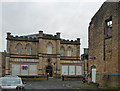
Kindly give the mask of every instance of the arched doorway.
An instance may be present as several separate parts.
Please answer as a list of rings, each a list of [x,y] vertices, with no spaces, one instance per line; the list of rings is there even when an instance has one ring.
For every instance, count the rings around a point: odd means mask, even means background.
[[[49,73],[49,75],[51,78],[53,74],[52,73],[52,67],[51,66],[47,66],[46,69],[46,73]]]

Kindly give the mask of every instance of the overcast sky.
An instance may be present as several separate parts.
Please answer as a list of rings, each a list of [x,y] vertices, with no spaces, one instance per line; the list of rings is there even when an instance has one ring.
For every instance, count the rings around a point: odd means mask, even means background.
[[[84,1],[80,0],[56,0],[39,0],[41,1],[36,0],[36,2],[32,0],[29,0],[29,2],[23,2],[23,0],[14,0],[11,2],[6,1],[8,0],[4,0],[4,2],[0,3],[0,13],[1,11],[0,18],[0,27],[0,44],[2,43],[2,47],[0,46],[0,51],[6,50],[6,34],[7,32],[11,32],[14,35],[25,35],[38,33],[39,30],[43,30],[44,33],[52,34],[56,34],[56,32],[61,32],[61,38],[70,39],[71,41],[71,39],[75,40],[77,38],[81,38],[81,53],[83,53],[83,48],[87,48],[88,46],[88,29],[89,23],[91,20],[91,19],[98,10],[105,0],[93,0],[92,2],[85,0]]]

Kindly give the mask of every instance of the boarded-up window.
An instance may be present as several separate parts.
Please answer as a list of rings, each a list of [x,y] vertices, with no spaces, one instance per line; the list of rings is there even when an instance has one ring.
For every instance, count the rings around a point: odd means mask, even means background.
[[[78,75],[82,75],[82,66],[69,65],[62,65],[62,75]],[[69,73],[70,74],[68,74],[68,73]]]
[[[69,75],[75,75],[75,66],[69,66]]]
[[[68,65],[62,65],[62,75],[68,75]]]
[[[37,75],[37,65],[35,64],[30,64],[28,65],[24,64],[26,65],[16,64],[12,64],[12,75]]]
[[[76,75],[82,75],[82,66],[76,66]]]
[[[29,65],[29,75],[36,75],[37,73],[37,65],[33,64],[35,65],[31,64],[33,65]]]
[[[12,75],[20,75],[20,65],[18,64],[12,64]]]

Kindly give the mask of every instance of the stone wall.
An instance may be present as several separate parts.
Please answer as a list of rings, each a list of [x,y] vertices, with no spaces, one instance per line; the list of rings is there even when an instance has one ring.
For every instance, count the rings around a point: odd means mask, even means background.
[[[119,71],[118,66],[119,62],[118,58],[119,52],[120,51],[118,43],[119,43],[119,39],[118,39],[120,35],[119,30],[119,25],[118,21],[120,18],[119,14],[117,13],[119,12],[118,10],[120,9],[119,4],[118,2],[105,2],[91,20],[89,28],[89,70],[91,70],[91,66],[94,65],[96,66],[96,69],[97,73],[119,73]],[[114,75],[107,76],[109,77],[112,78],[107,80],[108,79],[102,79],[107,75],[100,75],[98,76],[97,77],[97,82],[99,83],[108,83],[108,85],[115,82],[116,84],[120,82],[116,81],[118,80],[112,80],[113,77],[114,78]],[[111,34],[109,35],[112,35],[106,38],[106,29],[108,28],[107,23],[112,17],[112,30],[110,30]],[[116,79],[118,79],[117,76],[115,76]],[[109,81],[109,83],[107,82]],[[102,85],[104,84],[100,84]]]
[[[71,41],[69,40],[61,39],[60,37],[60,33],[56,33],[56,35],[52,35],[43,33],[43,31],[39,31],[39,34],[36,34],[24,36],[14,36],[10,34],[12,33],[7,33],[7,49],[6,66],[6,74],[12,74],[12,64],[37,64],[37,76],[41,76],[46,75],[46,67],[48,66],[52,66],[53,76],[61,76],[61,67],[63,63],[61,62],[65,60],[69,62],[66,64],[73,65],[79,65],[81,64],[77,62],[80,61],[80,38],[76,38],[78,39],[74,41],[72,39]],[[16,46],[19,42],[22,46],[22,52],[21,54],[17,54],[17,50]],[[52,54],[47,54],[47,47],[48,43],[51,43],[52,45]],[[29,55],[26,54],[26,46],[28,43],[31,47],[31,54]],[[65,52],[64,56],[60,56],[60,48],[64,46]],[[67,49],[70,47],[72,50],[72,54],[71,56],[67,56]],[[48,62],[48,59],[52,60],[50,61],[52,62]],[[76,62],[78,63],[74,63],[74,61]],[[34,61],[29,61],[32,60]]]
[[[118,28],[118,30],[119,34],[118,32],[119,38],[118,36],[119,40],[118,38],[119,43],[118,47],[119,45],[119,52],[118,57],[119,57],[118,61],[119,59],[118,66],[119,67],[118,70],[120,74],[120,3],[119,1],[119,5],[118,8],[119,6],[118,11],[118,17],[119,15],[118,20],[118,25],[119,23]]]
[[[5,74],[5,56],[4,52],[0,52],[0,76],[4,76]]]
[[[12,54],[17,54],[17,52],[16,47],[18,43],[22,44],[22,55],[26,55],[26,45],[29,44],[30,44],[31,48],[31,55],[37,55],[38,53],[38,49],[37,51],[38,47],[38,42],[34,42],[20,41],[10,41],[10,45],[8,46],[10,46],[9,51],[10,49],[9,53]]]

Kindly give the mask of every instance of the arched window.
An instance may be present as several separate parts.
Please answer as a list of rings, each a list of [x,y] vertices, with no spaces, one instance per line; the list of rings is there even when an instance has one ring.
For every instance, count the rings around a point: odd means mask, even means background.
[[[52,45],[53,44],[49,43],[47,45],[47,54],[52,54]]]
[[[17,54],[22,54],[22,44],[18,43],[16,46],[17,52]]]
[[[27,55],[31,55],[31,48],[30,44],[27,44],[26,47],[26,53]]]
[[[67,52],[67,56],[71,56],[71,54],[72,52],[70,47],[68,47]]]
[[[64,47],[61,47],[60,51],[60,55],[63,56],[64,56]]]

